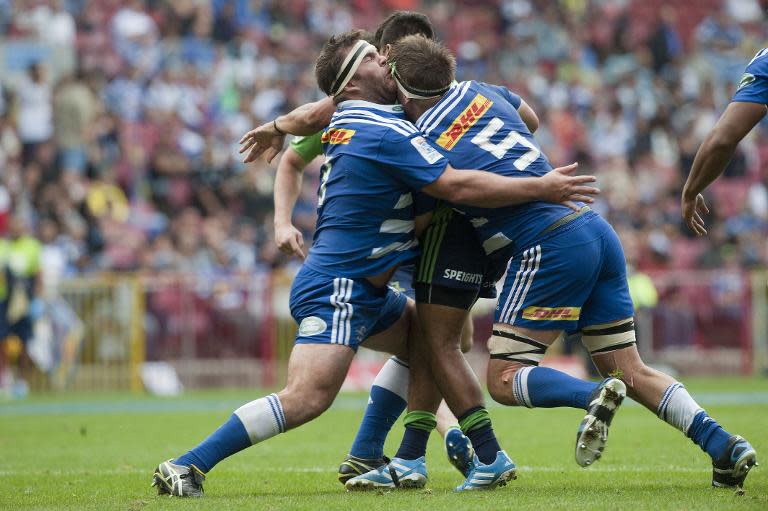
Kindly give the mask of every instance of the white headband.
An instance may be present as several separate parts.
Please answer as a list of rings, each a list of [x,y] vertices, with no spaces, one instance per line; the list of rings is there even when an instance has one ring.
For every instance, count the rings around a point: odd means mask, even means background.
[[[362,61],[368,54],[376,52],[376,48],[371,44],[364,40],[358,40],[355,44],[349,51],[341,66],[331,90],[331,95],[336,96],[342,92],[345,87],[354,75]]]
[[[391,76],[394,80],[398,88],[405,97],[411,99],[431,99],[441,96],[450,89],[450,84],[447,86],[439,89],[431,90],[423,90],[408,86],[403,82],[396,68],[396,63],[393,61],[389,63]]]

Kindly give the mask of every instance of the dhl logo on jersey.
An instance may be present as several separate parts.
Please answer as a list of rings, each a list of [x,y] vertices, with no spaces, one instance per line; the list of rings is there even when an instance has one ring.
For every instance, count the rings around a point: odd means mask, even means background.
[[[530,306],[524,309],[522,316],[524,319],[533,320],[544,320],[575,321],[579,319],[581,307],[556,307],[552,308],[548,307]]]
[[[447,150],[451,150],[462,137],[492,105],[493,101],[478,93],[467,107],[451,124],[449,128],[444,131],[437,140],[437,144]]]
[[[334,128],[326,131],[322,134],[321,139],[321,143],[338,144],[349,144],[352,137],[355,134],[356,130]]]

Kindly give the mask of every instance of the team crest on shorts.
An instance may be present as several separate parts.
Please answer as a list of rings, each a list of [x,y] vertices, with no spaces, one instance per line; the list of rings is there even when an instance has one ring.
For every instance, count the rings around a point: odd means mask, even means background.
[[[311,316],[303,319],[300,324],[298,332],[301,337],[306,337],[320,334],[327,330],[327,323],[322,319],[316,316]]]

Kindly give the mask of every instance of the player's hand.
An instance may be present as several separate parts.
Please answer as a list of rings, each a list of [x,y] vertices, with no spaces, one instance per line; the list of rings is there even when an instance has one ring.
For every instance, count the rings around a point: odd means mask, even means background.
[[[241,146],[239,150],[239,154],[247,153],[243,159],[243,163],[250,163],[256,160],[260,155],[264,154],[265,159],[269,164],[283,148],[285,140],[285,135],[279,133],[275,130],[273,122],[268,122],[250,131],[243,135],[239,142]]]
[[[300,231],[291,224],[287,224],[283,225],[275,225],[275,241],[279,249],[284,253],[290,255],[294,255],[303,260],[305,258],[303,237]]]
[[[698,193],[694,199],[687,199],[684,194],[681,200],[681,204],[682,216],[687,226],[698,236],[702,236],[708,234],[704,224],[703,215],[710,212],[702,195]]]
[[[596,181],[596,177],[589,175],[573,175],[578,167],[578,163],[574,163],[563,167],[559,167],[554,169],[541,178],[543,189],[543,193],[542,200],[550,202],[563,204],[575,211],[579,211],[580,207],[574,203],[576,201],[586,203],[594,203],[594,195],[601,193],[598,188],[585,185]]]

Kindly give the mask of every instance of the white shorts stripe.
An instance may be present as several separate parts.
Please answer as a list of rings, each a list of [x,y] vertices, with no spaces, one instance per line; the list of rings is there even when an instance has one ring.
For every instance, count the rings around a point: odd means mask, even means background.
[[[347,283],[347,291],[344,298],[344,305],[346,309],[345,318],[345,325],[344,344],[349,346],[351,335],[351,320],[353,313],[353,305],[349,301],[351,297],[353,285],[354,281],[350,279],[344,279]]]
[[[521,279],[515,278],[515,282],[509,292],[512,297],[511,303],[505,307],[504,313],[501,317],[501,322],[509,325],[513,325],[518,313],[524,302],[532,283],[541,262],[541,245],[537,245],[526,250],[523,258],[527,260],[526,268]],[[522,261],[519,267],[523,268]]]
[[[335,308],[333,316],[331,336],[330,343],[336,343],[338,332],[339,317],[341,312],[338,303],[337,298],[339,293],[339,289],[340,279],[336,277],[333,282],[334,284],[334,291],[330,298],[330,302]]]
[[[534,260],[534,264],[533,269],[530,273],[523,291],[512,312],[511,317],[504,322],[511,325],[514,324],[514,321],[524,302],[536,274],[540,266],[541,256],[541,245],[536,245],[535,250],[536,254]]]
[[[508,310],[516,289],[517,289],[521,278],[527,270],[526,266],[529,264],[532,253],[532,248],[525,251],[521,260],[520,267],[515,276],[515,280],[509,290],[506,302],[499,317],[503,321],[507,314]],[[508,267],[509,269],[509,262]]]

